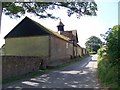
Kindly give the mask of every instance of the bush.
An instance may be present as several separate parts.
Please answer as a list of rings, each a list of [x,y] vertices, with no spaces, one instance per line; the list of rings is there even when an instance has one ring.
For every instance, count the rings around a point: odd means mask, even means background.
[[[101,82],[104,86],[108,86],[112,88],[118,87],[118,82],[117,84],[118,77],[117,70],[117,66],[113,66],[108,62],[110,61],[104,58],[99,58],[98,63],[98,72],[99,78]]]
[[[94,50],[93,52],[89,52],[89,54],[96,54],[96,52]]]
[[[120,25],[117,25],[115,26],[110,30],[106,39],[107,43],[106,42],[106,47],[104,47],[100,49],[99,48],[98,55],[99,55],[98,60],[99,58],[98,63],[98,69],[99,77],[101,81],[104,85],[106,85],[110,87],[119,87],[120,89],[120,70],[119,72],[120,68],[120,46],[119,48],[120,42],[120,38],[117,37],[120,36]]]
[[[106,51],[106,47],[103,47],[99,49],[97,53],[99,57],[106,56],[107,55]]]

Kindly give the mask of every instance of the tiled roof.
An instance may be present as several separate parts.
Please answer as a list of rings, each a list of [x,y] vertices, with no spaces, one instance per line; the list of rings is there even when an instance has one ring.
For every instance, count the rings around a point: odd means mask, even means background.
[[[36,25],[35,22],[34,22],[30,19],[27,17],[25,17],[22,21],[11,30],[5,37],[6,38],[22,37],[34,36],[43,35],[48,35],[49,33],[45,31],[43,27],[41,26]]]
[[[78,42],[77,30],[69,30],[71,31],[66,31],[62,32],[62,35],[69,37],[71,40],[76,40],[74,41]]]
[[[49,29],[43,26],[35,21],[30,19],[31,18],[25,17],[22,21],[9,32],[5,37],[6,38],[20,37],[33,36],[47,35],[50,34],[54,35],[62,39],[69,41],[70,39],[68,37],[61,35],[60,34]]]

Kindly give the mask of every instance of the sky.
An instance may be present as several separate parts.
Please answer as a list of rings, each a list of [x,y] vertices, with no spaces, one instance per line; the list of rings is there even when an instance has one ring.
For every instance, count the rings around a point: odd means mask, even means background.
[[[89,37],[93,35],[99,37],[102,41],[102,37],[101,39],[100,34],[104,34],[108,29],[108,28],[112,28],[113,26],[118,24],[118,2],[119,0],[114,1],[110,0],[105,0],[103,1],[97,0],[94,1],[96,2],[98,7],[97,16],[83,16],[79,19],[77,19],[75,15],[73,15],[70,17],[68,17],[65,9],[63,9],[51,11],[55,16],[59,16],[61,19],[61,20],[65,26],[64,25],[64,30],[77,30],[78,37],[79,43],[80,46],[85,47],[85,43]],[[25,16],[27,16],[48,28],[56,32],[57,32],[57,26],[60,20],[46,19],[39,19],[39,18],[29,14],[25,14],[27,15],[20,17],[22,18],[14,19],[10,19],[10,17],[3,14],[2,17],[1,31],[0,36],[0,47],[5,43],[4,36],[8,34]]]

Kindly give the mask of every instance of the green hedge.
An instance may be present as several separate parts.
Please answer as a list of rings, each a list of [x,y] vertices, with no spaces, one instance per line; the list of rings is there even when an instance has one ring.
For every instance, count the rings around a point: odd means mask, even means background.
[[[114,88],[115,87],[119,88],[118,90],[120,90],[120,38],[119,40],[118,36],[120,36],[120,25],[117,25],[113,27],[109,32],[105,40],[107,41],[105,42],[107,42],[105,47],[102,47],[102,48],[98,50],[98,73],[100,80],[102,83],[104,85],[112,88],[112,87]]]

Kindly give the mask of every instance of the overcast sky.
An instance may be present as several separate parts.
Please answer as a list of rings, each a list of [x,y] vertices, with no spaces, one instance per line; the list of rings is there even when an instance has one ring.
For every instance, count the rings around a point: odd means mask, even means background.
[[[84,16],[79,19],[76,18],[75,15],[73,15],[70,17],[68,17],[65,9],[51,11],[54,15],[58,16],[62,19],[61,20],[65,26],[64,25],[64,30],[77,30],[78,35],[79,43],[80,46],[85,47],[84,43],[86,42],[87,38],[88,38],[92,35],[94,35],[100,38],[101,38],[100,35],[101,33],[105,33],[108,29],[108,28],[112,28],[113,26],[118,24],[118,1],[120,0],[113,1],[109,0],[108,2],[107,0],[105,1],[95,0],[98,6],[97,16],[91,16],[93,17],[88,16]],[[27,16],[41,24],[50,29],[57,32],[57,26],[59,22],[59,20],[45,19],[38,19],[38,17],[35,17],[32,15],[27,14],[19,19],[10,19],[9,16],[5,16],[3,13],[2,18],[2,23],[0,39],[0,47],[5,43],[3,37],[8,33],[26,16]]]

